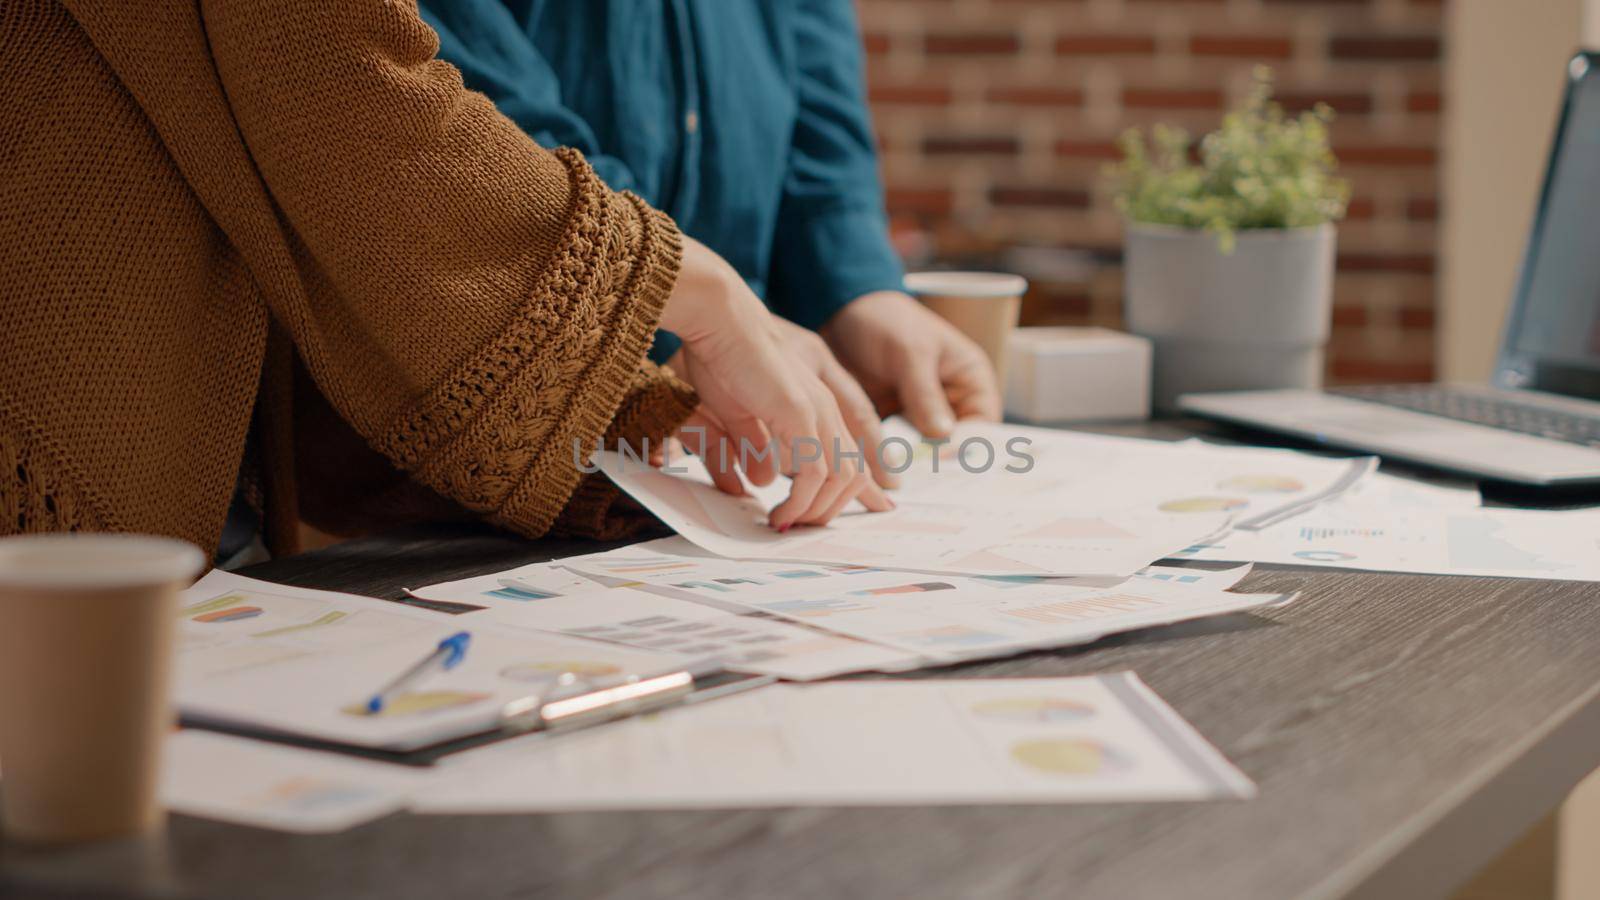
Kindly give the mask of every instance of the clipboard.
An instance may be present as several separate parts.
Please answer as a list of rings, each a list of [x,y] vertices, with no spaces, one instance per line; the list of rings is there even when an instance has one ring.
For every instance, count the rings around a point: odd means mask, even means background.
[[[286,731],[188,715],[180,716],[180,726],[304,748],[338,753],[405,766],[428,767],[453,754],[534,733],[552,737],[649,712],[706,702],[772,684],[778,680],[775,676],[734,672],[718,667],[686,669],[630,679],[584,691],[553,696],[533,695],[504,704],[499,728],[463,735],[415,749],[392,750],[314,738]]]

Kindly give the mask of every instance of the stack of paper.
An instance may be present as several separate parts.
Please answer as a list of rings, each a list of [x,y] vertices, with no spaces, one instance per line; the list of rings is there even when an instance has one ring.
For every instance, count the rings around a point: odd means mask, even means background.
[[[1273,563],[1338,568],[1436,574],[1591,581],[1600,580],[1600,510],[1530,510],[1483,507],[1476,489],[1441,486],[1375,472],[1338,496],[1293,516],[1257,529],[1240,529],[1202,541],[1174,555],[1183,559]],[[1284,450],[1242,449],[1234,451],[1284,459],[1301,455]]]
[[[952,574],[997,575],[1130,575],[1147,564],[1237,527],[1257,527],[1311,507],[1350,488],[1373,469],[1374,459],[1330,460],[1300,455],[1264,459],[1222,448],[1162,443],[1039,429],[964,423],[948,443],[937,447],[899,435],[904,426],[890,422],[891,447],[912,447],[910,459],[892,465],[905,468],[894,512],[845,514],[823,529],[800,527],[780,536],[767,525],[768,512],[788,493],[785,479],[737,498],[716,491],[699,459],[679,456],[659,470],[614,452],[596,454],[596,462],[616,482],[686,539],[710,552],[731,559],[846,564]]]
[[[358,746],[405,750],[496,727],[503,704],[546,690],[564,671],[599,679],[680,669],[692,658],[682,653],[643,650],[541,632],[505,628],[487,620],[471,623],[471,647],[462,664],[393,701],[380,715],[367,714],[363,703],[381,686],[434,649],[442,639],[463,629],[462,619],[370,598],[280,586],[214,570],[183,594],[180,610],[175,692],[180,711],[190,720],[276,731]]]
[[[418,793],[412,807],[421,811],[452,813],[618,808],[1139,801],[1250,797],[1252,784],[1131,673],[1077,678],[892,681],[775,686],[716,702],[641,718],[557,740],[501,745],[460,761],[453,775]]]
[[[1600,580],[1600,512],[1379,505],[1352,500],[1325,505],[1292,520],[1256,533],[1237,532],[1200,543],[1177,554],[1184,559],[1237,560],[1384,571],[1588,581]]]
[[[169,745],[163,783],[163,800],[180,812],[269,828],[306,832],[338,831],[402,809],[436,813],[531,812],[580,809],[749,807],[754,806],[1180,801],[1254,796],[1253,784],[1131,673],[1075,678],[848,682],[808,686],[777,686],[553,738],[534,734],[453,757],[433,768],[418,769],[190,730],[175,735]]]
[[[1151,567],[1131,577],[951,576],[864,567],[732,561],[704,555],[678,537],[417,589],[411,593],[424,599],[486,607],[486,616],[509,626],[544,630],[646,649],[714,656],[736,669],[801,681],[866,670],[893,671],[1086,643],[1112,633],[1264,607],[1291,599],[1278,594],[1241,594],[1228,591],[1249,571],[1247,566],[1214,573],[1195,569]]]
[[[162,800],[168,807],[186,814],[266,828],[304,833],[337,832],[406,808],[411,793],[438,776],[431,770],[367,760],[342,754],[297,748],[193,729],[184,729],[169,738],[163,763]]]

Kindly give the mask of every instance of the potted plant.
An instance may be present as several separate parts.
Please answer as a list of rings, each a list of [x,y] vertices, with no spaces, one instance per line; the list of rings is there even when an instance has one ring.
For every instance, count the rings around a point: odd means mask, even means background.
[[[1328,145],[1327,126],[1333,115],[1324,104],[1292,118],[1272,99],[1271,71],[1257,68],[1249,98],[1195,147],[1183,129],[1157,125],[1149,142],[1137,128],[1121,136],[1122,162],[1111,167],[1119,207],[1126,217],[1125,308],[1129,330],[1152,339],[1155,346],[1154,406],[1171,410],[1179,393],[1211,390],[1319,387],[1329,326],[1336,223],[1345,215],[1349,186],[1335,175],[1336,161]]]

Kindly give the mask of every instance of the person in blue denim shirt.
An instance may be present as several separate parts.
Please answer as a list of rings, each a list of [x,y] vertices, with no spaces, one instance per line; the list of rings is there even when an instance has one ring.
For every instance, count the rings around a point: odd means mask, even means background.
[[[901,266],[890,244],[873,138],[865,102],[862,50],[851,0],[421,0],[422,17],[440,34],[440,56],[458,67],[467,86],[483,92],[540,144],[580,149],[611,188],[633,191],[673,217],[683,231],[723,257],[777,315],[798,327],[783,326],[785,346],[819,370],[860,437],[875,441],[878,415],[902,411],[927,435],[946,435],[957,418],[998,418],[1000,403],[992,367],[977,346],[903,292]],[[671,335],[661,334],[652,355],[666,361],[676,349]],[[875,466],[879,481],[890,484],[892,476]]]

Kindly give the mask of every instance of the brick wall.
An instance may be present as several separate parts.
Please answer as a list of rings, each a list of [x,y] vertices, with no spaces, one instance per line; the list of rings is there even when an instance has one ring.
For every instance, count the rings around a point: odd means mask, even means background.
[[[1433,376],[1434,289],[1444,0],[858,0],[868,56],[869,84],[896,238],[914,266],[928,261],[1017,269],[1035,281],[1023,314],[1028,324],[1120,324],[1120,219],[1102,177],[1102,166],[1115,157],[1114,138],[1127,125],[1170,121],[1198,133],[1214,128],[1223,110],[1247,89],[1252,65],[1264,61],[1276,69],[1280,99],[1293,110],[1323,99],[1338,112],[1332,140],[1354,192],[1348,221],[1341,226],[1329,378],[1334,381],[1425,380]]]

